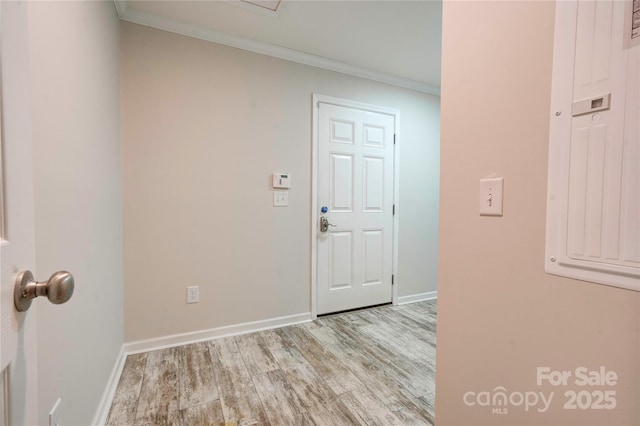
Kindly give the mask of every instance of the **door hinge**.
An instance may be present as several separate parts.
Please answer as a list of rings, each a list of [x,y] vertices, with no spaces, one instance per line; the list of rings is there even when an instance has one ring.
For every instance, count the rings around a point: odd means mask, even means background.
[[[392,215],[395,215],[395,203],[392,208]]]
[[[396,134],[394,134],[393,137],[393,143],[395,146],[396,142]]]
[[[392,274],[391,284],[394,285],[394,275]]]

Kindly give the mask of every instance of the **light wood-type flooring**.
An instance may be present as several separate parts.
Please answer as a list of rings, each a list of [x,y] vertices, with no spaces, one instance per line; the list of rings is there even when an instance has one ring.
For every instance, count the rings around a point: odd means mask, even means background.
[[[435,392],[436,302],[428,301],[399,306],[386,306],[322,317],[314,322],[219,339],[128,356],[107,421],[108,425],[352,425],[433,425]]]

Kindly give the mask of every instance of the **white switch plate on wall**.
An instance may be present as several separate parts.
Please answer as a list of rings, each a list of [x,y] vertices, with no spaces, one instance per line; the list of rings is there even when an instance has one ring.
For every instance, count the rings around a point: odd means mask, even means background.
[[[188,286],[187,289],[187,304],[196,303],[200,302],[199,301],[199,286]]]
[[[488,179],[480,179],[480,195],[479,199],[480,207],[480,215],[487,216],[503,216],[503,210],[502,206],[503,202],[503,178],[492,178]]]
[[[274,194],[274,206],[288,206],[288,191],[275,191]]]

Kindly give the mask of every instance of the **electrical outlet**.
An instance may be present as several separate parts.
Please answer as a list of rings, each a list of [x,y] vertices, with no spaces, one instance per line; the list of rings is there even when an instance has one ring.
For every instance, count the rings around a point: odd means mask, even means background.
[[[200,302],[199,301],[199,286],[191,286],[187,287],[187,304],[196,303]]]
[[[61,400],[59,397],[56,402],[52,408],[49,413],[49,426],[61,426],[60,417],[60,408]]]

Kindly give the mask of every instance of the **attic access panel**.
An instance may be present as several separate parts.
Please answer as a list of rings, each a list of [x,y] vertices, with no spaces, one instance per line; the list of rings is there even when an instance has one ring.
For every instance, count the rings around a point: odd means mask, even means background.
[[[276,12],[280,4],[281,0],[239,0],[244,3],[245,3],[262,8],[270,10],[274,12]]]

